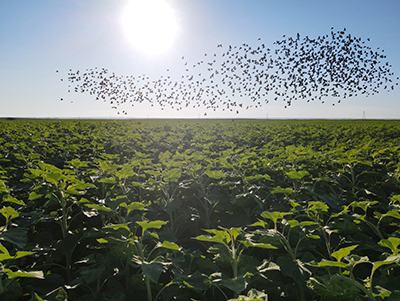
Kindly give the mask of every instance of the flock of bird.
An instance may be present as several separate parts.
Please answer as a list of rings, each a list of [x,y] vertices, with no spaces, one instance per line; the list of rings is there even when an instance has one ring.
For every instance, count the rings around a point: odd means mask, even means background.
[[[335,32],[332,27],[330,33],[313,39],[306,36],[302,39],[298,33],[296,37],[285,37],[276,41],[269,48],[258,39],[258,45],[252,48],[248,43],[237,46],[228,45],[225,49],[222,44],[218,45],[214,54],[204,54],[203,58],[194,63],[190,63],[182,55],[182,74],[177,78],[167,69],[166,74],[153,79],[144,74],[135,76],[119,76],[105,68],[94,68],[83,71],[69,69],[68,75],[68,92],[90,93],[96,100],[109,101],[112,109],[117,109],[117,113],[127,114],[127,110],[121,110],[121,105],[148,102],[151,106],[158,105],[163,109],[168,106],[177,110],[181,110],[187,107],[236,111],[253,107],[257,108],[272,100],[283,100],[285,108],[298,99],[309,101],[319,100],[323,103],[329,97],[335,97],[338,103],[347,98],[359,95],[373,95],[381,91],[392,91],[398,83],[399,77],[395,78],[383,50],[372,50],[363,39],[346,34],[346,29]]]

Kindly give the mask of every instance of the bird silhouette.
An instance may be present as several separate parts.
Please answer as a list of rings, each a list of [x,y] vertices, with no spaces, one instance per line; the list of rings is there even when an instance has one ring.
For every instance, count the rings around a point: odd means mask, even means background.
[[[392,91],[398,85],[399,77],[395,77],[390,64],[385,61],[386,57],[380,49],[374,50],[363,40],[346,33],[346,28],[335,32],[332,26],[330,33],[313,38],[305,36],[302,40],[298,32],[295,37],[283,36],[281,40],[276,40],[270,47],[266,47],[265,42],[252,48],[247,42],[240,45],[228,45],[225,49],[221,43],[216,46],[217,50],[210,55],[205,53],[201,60],[192,63],[181,56],[182,66],[185,71],[175,79],[171,68],[166,69],[167,75],[162,75],[158,78],[151,78],[145,74],[119,76],[105,68],[91,68],[84,71],[68,69],[68,91],[91,94],[97,101],[109,102],[117,112],[126,115],[126,110],[119,111],[121,106],[129,102],[133,107],[135,103],[149,102],[153,107],[156,103],[162,110],[167,107],[173,108],[179,111],[189,107],[217,110],[218,109],[234,111],[238,114],[240,110],[260,107],[264,104],[270,103],[268,99],[283,100],[285,109],[295,102],[304,98],[307,102],[318,100],[324,103],[329,96],[339,99],[337,103],[360,94],[366,97],[384,91]]]

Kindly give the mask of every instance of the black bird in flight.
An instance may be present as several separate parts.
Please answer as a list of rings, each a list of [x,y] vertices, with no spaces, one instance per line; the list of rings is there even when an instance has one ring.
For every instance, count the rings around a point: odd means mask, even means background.
[[[383,90],[390,91],[397,85],[399,80],[390,69],[391,65],[385,61],[386,57],[382,51],[374,50],[363,40],[346,33],[346,29],[334,32],[332,27],[330,33],[312,38],[306,35],[302,40],[298,32],[295,37],[283,36],[281,40],[276,41],[268,48],[264,43],[253,47],[246,43],[235,46],[229,45],[225,50],[222,44],[217,45],[218,51],[210,55],[205,54],[198,62],[188,62],[182,55],[182,74],[173,73],[171,68],[167,69],[167,75],[156,78],[151,78],[145,74],[137,75],[118,75],[105,68],[91,68],[84,71],[70,69],[68,73],[69,90],[89,94],[99,101],[109,102],[118,113],[127,114],[126,110],[119,111],[121,106],[128,104],[133,106],[137,103],[148,102],[152,106],[157,105],[162,109],[170,107],[180,111],[187,107],[217,110],[235,110],[237,115],[241,109],[258,108],[271,99],[284,101],[284,107],[288,107],[298,100],[304,99],[308,102],[318,100],[324,103],[327,97],[336,97],[338,103],[347,98],[361,94],[365,96],[373,95]]]

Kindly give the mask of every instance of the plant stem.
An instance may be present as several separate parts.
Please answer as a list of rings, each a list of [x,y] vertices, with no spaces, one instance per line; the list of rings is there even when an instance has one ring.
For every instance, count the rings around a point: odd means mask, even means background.
[[[145,280],[147,293],[147,297],[148,301],[153,301],[152,299],[152,295],[150,283],[150,279],[148,277],[144,276]]]

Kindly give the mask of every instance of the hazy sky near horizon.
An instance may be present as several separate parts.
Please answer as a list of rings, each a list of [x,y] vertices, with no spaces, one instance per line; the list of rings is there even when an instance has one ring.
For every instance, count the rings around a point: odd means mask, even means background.
[[[250,1],[228,0],[165,0],[173,12],[176,22],[176,33],[169,48],[162,52],[154,54],[149,51],[141,51],[128,39],[123,27],[122,17],[129,0],[67,0],[63,1],[45,0],[18,0],[12,1],[0,0],[0,117],[120,118],[108,102],[97,102],[94,97],[86,93],[68,93],[68,84],[66,80],[69,69],[106,68],[120,75],[139,75],[144,74],[156,77],[164,74],[167,69],[178,73],[178,65],[182,64],[182,56],[192,62],[200,61],[205,53],[214,54],[218,45],[257,45],[259,37],[267,47],[284,35],[295,37],[297,33],[313,38],[330,33],[331,27],[337,30],[346,29],[353,37],[370,38],[369,47],[384,49],[395,76],[400,76],[400,0],[309,0],[305,1],[291,0],[254,0]],[[233,111],[207,111],[203,108],[177,110],[152,107],[147,103],[122,108],[128,111],[127,118],[202,118],[206,111],[209,118],[361,118],[364,111],[367,118],[400,118],[400,85],[394,91],[381,93],[367,98],[360,96],[346,99],[333,107],[328,100],[323,104],[318,101],[308,103],[304,100],[298,100],[285,110],[283,100],[268,103],[257,109],[241,110],[238,115]]]

